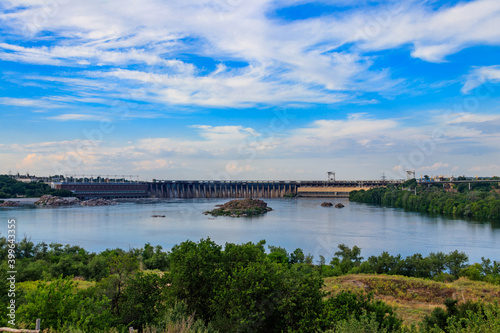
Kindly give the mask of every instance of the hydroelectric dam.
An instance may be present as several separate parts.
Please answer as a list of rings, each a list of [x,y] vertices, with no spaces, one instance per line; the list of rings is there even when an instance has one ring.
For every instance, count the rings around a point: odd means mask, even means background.
[[[98,180],[84,179],[80,182],[75,181],[51,182],[51,188],[72,191],[79,199],[102,198],[114,199],[123,198],[261,198],[300,197],[348,197],[351,191],[385,186],[390,183],[399,184],[403,182],[398,180],[371,180],[337,181],[333,180],[325,181],[223,181],[201,180],[194,181],[186,180],[156,180],[151,182],[129,181],[102,181],[100,177]]]
[[[102,198],[116,199],[121,198],[269,198],[292,197],[327,197],[348,198],[350,192],[357,190],[366,190],[379,187],[384,187],[390,184],[402,184],[406,180],[338,180],[316,181],[228,181],[198,180],[194,181],[186,180],[155,180],[151,182],[133,181],[124,180],[120,181],[113,180],[109,181],[83,179],[83,181],[50,182],[51,187],[55,189],[63,189],[73,192],[79,199]],[[500,182],[495,179],[468,179],[466,180],[419,181],[420,184],[430,186],[437,185],[445,187],[451,184],[468,183],[470,188],[472,183],[491,182]]]
[[[137,176],[129,176],[123,175],[119,178],[111,175],[101,176],[70,175],[56,181],[51,181],[50,186],[55,189],[67,190],[73,192],[79,199],[102,198],[116,199],[121,198],[269,198],[294,197],[327,197],[348,198],[350,192],[358,190],[368,190],[373,188],[384,187],[390,184],[398,185],[403,184],[406,180],[415,179],[414,171],[407,171],[407,179],[387,180],[384,175],[381,180],[335,180],[335,172],[329,171],[327,181],[280,181],[230,180],[154,180],[150,182],[139,181]],[[453,184],[468,183],[470,189],[472,183],[491,182],[500,182],[495,178],[481,178],[456,179],[425,179],[416,180],[419,184],[429,186],[438,185],[444,188]],[[127,177],[137,178],[137,180],[127,179]]]
[[[148,191],[151,197],[160,198],[277,198],[290,196],[309,197],[348,197],[351,191],[385,186],[390,183],[399,184],[404,181],[360,180],[354,181],[160,181],[148,183]]]

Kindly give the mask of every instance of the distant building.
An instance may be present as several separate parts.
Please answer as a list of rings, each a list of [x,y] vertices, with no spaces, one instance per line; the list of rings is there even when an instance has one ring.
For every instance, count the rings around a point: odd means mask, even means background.
[[[113,199],[120,198],[142,198],[149,197],[148,184],[142,183],[62,183],[56,183],[54,182],[50,184],[52,188],[71,191],[80,199],[101,198]]]
[[[38,182],[38,179],[34,178],[16,178],[15,180],[20,182],[27,183]]]

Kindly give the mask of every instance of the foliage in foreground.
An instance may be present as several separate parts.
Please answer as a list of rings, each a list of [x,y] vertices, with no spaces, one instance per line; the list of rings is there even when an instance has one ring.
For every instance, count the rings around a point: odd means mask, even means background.
[[[305,256],[300,248],[289,254],[284,248],[269,246],[266,253],[264,241],[256,243],[218,245],[209,239],[203,239],[198,242],[187,241],[173,247],[170,252],[164,252],[161,247],[146,244],[144,248],[125,251],[119,249],[103,251],[99,254],[89,253],[80,247],[57,244],[34,244],[25,238],[16,247],[19,289],[17,293],[17,322],[24,327],[33,328],[35,318],[42,318],[42,327],[51,328],[53,332],[122,332],[132,326],[142,332],[317,332],[325,331],[342,332],[362,327],[365,331],[397,332],[406,330],[392,307],[368,294],[353,292],[345,292],[327,295],[323,290],[325,275],[330,272],[344,273],[382,267],[377,257],[363,261],[359,247],[350,248],[341,244],[330,265],[326,265],[323,259],[319,266],[312,264],[312,256]],[[451,327],[469,320],[471,325],[479,324],[469,312],[463,310],[458,317],[453,309],[436,314],[421,325],[451,332]],[[461,276],[469,268],[452,253],[448,259],[446,255],[437,257],[445,260],[443,267]],[[474,314],[483,313],[485,319],[491,313],[498,313],[498,308],[480,305],[472,309]],[[5,238],[0,238],[0,254],[3,273],[7,271],[5,265],[7,253]],[[418,263],[426,260],[412,260],[401,266],[408,271],[417,272],[423,269]],[[5,278],[1,272],[2,290],[0,296],[3,303],[7,301]],[[1,309],[0,325],[6,326],[5,309]],[[446,265],[446,260],[455,264]]]

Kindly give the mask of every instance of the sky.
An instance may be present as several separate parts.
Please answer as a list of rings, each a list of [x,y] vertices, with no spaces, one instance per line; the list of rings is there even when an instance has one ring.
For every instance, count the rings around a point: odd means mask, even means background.
[[[344,0],[318,1],[296,0],[181,0],[0,0],[0,174],[14,173],[42,175],[137,175],[143,180],[326,180],[328,171],[335,171],[337,179],[403,179],[409,169],[420,175],[489,176],[500,174],[500,0],[452,1]]]

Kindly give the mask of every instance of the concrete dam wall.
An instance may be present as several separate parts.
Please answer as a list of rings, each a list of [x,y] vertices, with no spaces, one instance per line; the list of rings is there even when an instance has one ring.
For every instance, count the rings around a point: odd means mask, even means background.
[[[311,196],[332,197],[348,197],[349,193],[354,190],[367,189],[375,187],[385,186],[388,182],[374,181],[263,181],[158,181],[149,184],[148,189],[150,196],[161,198],[278,198],[288,196],[300,196],[307,197]]]
[[[297,195],[297,186],[296,182],[281,182],[277,181],[261,182],[243,182],[233,181],[229,182],[219,181],[166,181],[166,182],[149,183],[149,191],[152,196],[159,198],[278,198],[287,195]]]

